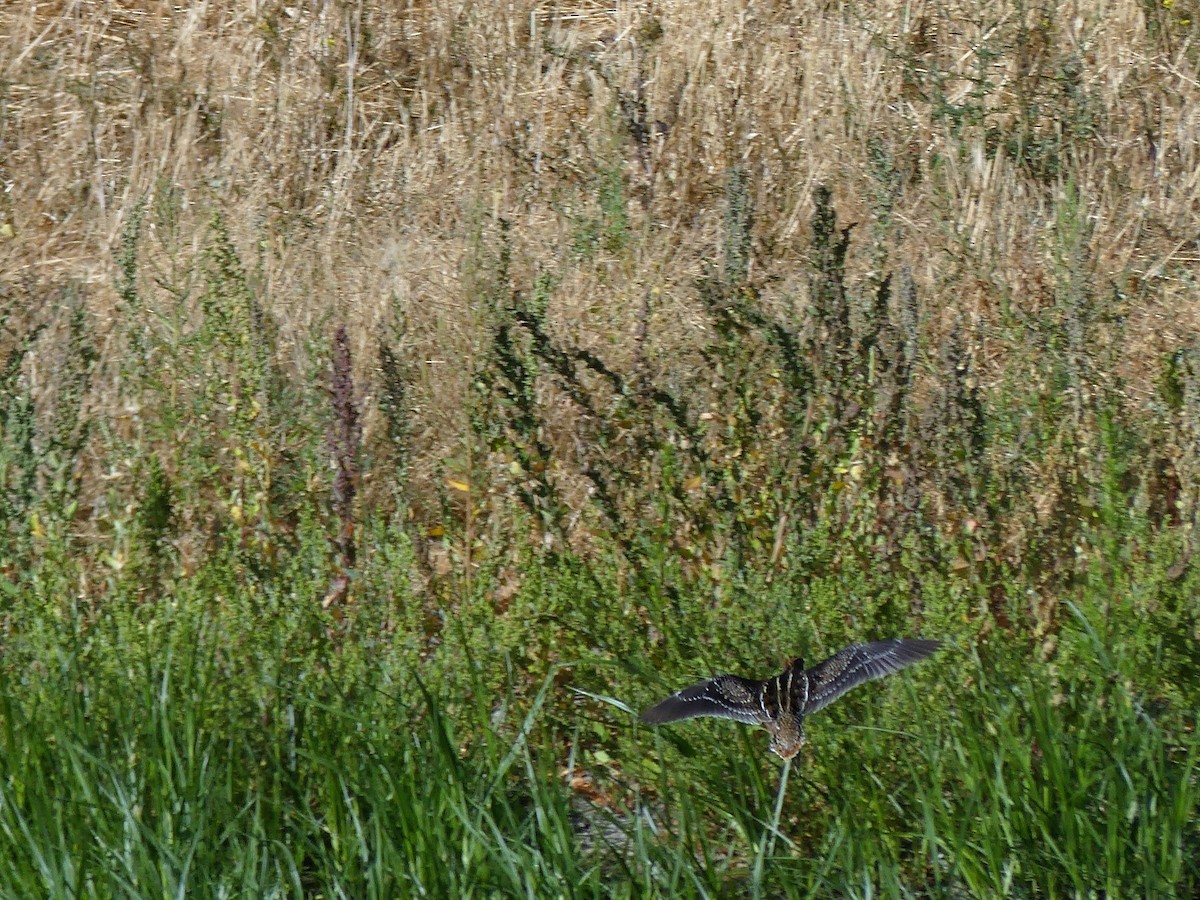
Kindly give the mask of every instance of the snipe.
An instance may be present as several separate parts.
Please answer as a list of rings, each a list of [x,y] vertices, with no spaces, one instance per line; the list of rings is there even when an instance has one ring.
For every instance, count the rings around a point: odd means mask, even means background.
[[[894,673],[931,655],[942,643],[937,640],[892,638],[888,640],[852,645],[810,669],[805,669],[803,660],[795,659],[779,674],[764,681],[723,674],[677,692],[644,712],[641,719],[649,724],[661,724],[702,716],[721,717],[765,727],[771,735],[770,749],[786,761],[792,759],[804,744],[803,721],[805,717],[823,708],[862,683]]]

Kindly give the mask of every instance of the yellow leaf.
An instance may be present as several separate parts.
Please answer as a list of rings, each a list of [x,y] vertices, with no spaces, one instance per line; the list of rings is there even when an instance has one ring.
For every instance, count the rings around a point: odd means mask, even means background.
[[[695,475],[688,478],[684,483],[684,490],[691,491],[698,489],[704,481],[701,475]]]
[[[428,529],[427,534],[428,538],[438,538],[445,535],[445,528],[441,525],[434,525]]]
[[[469,484],[465,482],[451,479],[447,479],[446,484],[453,489],[465,493],[469,493],[470,489]]]

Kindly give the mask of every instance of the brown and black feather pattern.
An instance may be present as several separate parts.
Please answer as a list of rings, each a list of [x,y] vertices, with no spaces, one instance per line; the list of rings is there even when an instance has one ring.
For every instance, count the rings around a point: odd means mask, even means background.
[[[795,660],[779,674],[764,681],[756,681],[725,673],[677,692],[644,712],[641,719],[652,724],[661,724],[702,716],[729,718],[743,723],[763,725],[772,735],[771,749],[785,759],[791,759],[804,743],[803,718],[825,707],[858,685],[896,672],[931,655],[941,644],[938,640],[892,638],[888,640],[852,645],[810,669],[805,670],[803,660]]]

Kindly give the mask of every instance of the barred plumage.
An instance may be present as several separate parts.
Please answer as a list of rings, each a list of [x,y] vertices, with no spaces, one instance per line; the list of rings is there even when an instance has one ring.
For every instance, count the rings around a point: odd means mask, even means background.
[[[810,669],[805,669],[803,660],[795,660],[779,674],[764,681],[755,681],[726,673],[679,691],[644,712],[642,718],[646,723],[661,724],[703,716],[721,717],[765,727],[771,735],[771,750],[786,760],[795,756],[804,743],[803,718],[823,708],[862,683],[894,673],[931,655],[942,643],[936,640],[892,638],[888,640],[852,645]]]

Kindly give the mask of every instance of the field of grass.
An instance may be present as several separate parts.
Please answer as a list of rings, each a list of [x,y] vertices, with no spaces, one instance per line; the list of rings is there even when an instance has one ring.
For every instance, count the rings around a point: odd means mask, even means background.
[[[1200,279],[1200,7],[1194,2],[724,2],[223,2],[170,6],[144,0],[59,0],[0,9],[0,897],[1194,897],[1200,890]],[[672,690],[721,671],[764,677],[796,654],[814,662],[852,642],[896,635],[943,638],[932,660],[855,692],[808,722],[808,744],[789,766],[768,754],[766,733],[717,719],[648,728],[637,713]]]

